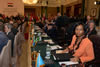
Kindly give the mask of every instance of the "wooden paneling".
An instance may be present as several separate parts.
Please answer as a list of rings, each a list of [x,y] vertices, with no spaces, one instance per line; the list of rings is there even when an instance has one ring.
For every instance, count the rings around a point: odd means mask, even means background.
[[[71,9],[71,5],[70,7],[66,7],[66,13],[68,17],[70,17]]]
[[[75,7],[74,10],[74,16],[79,16],[81,13],[81,5],[83,4],[78,4],[73,7]]]
[[[35,8],[26,8],[24,9],[25,13],[26,14],[31,14],[35,15]]]

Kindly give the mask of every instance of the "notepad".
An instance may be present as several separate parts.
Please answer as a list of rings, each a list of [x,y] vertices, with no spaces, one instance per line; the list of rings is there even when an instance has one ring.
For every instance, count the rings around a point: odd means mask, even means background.
[[[59,62],[60,66],[62,64],[70,65],[79,64],[78,62],[66,61],[62,62]]]
[[[62,47],[58,45],[53,45],[55,46],[51,46],[51,50],[61,49]]]
[[[51,44],[55,44],[54,43],[51,39],[47,39],[49,40],[44,40],[44,42],[47,42]]]
[[[56,50],[56,54],[61,53],[62,53],[63,50]]]
[[[56,55],[57,53],[61,53],[64,51],[62,50],[56,50]],[[63,52],[65,53],[69,53],[70,52]]]

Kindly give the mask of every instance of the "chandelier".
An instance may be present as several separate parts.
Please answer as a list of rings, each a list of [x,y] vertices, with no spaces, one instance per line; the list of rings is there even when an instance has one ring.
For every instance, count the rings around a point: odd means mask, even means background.
[[[37,0],[23,0],[24,3],[29,4],[35,4],[39,1]]]

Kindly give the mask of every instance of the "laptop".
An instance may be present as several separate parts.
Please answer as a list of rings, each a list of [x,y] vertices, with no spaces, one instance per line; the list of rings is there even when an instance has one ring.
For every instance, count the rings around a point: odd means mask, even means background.
[[[67,53],[64,53],[60,54],[54,54],[53,56],[54,60],[59,62],[60,61],[70,61],[70,58],[74,58],[73,57],[71,54]]]

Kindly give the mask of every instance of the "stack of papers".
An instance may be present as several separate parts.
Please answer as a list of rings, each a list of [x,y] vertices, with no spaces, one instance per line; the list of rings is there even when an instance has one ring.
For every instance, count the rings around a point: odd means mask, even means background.
[[[51,46],[51,50],[61,49],[62,47],[58,45],[53,45],[55,46]]]
[[[54,43],[51,39],[47,40],[44,40],[44,42],[47,42],[51,44],[55,44]]]
[[[59,62],[60,66],[62,64],[69,65],[80,64],[78,62],[66,61],[62,62]]]
[[[48,37],[48,35],[47,34],[43,34],[42,37]]]

